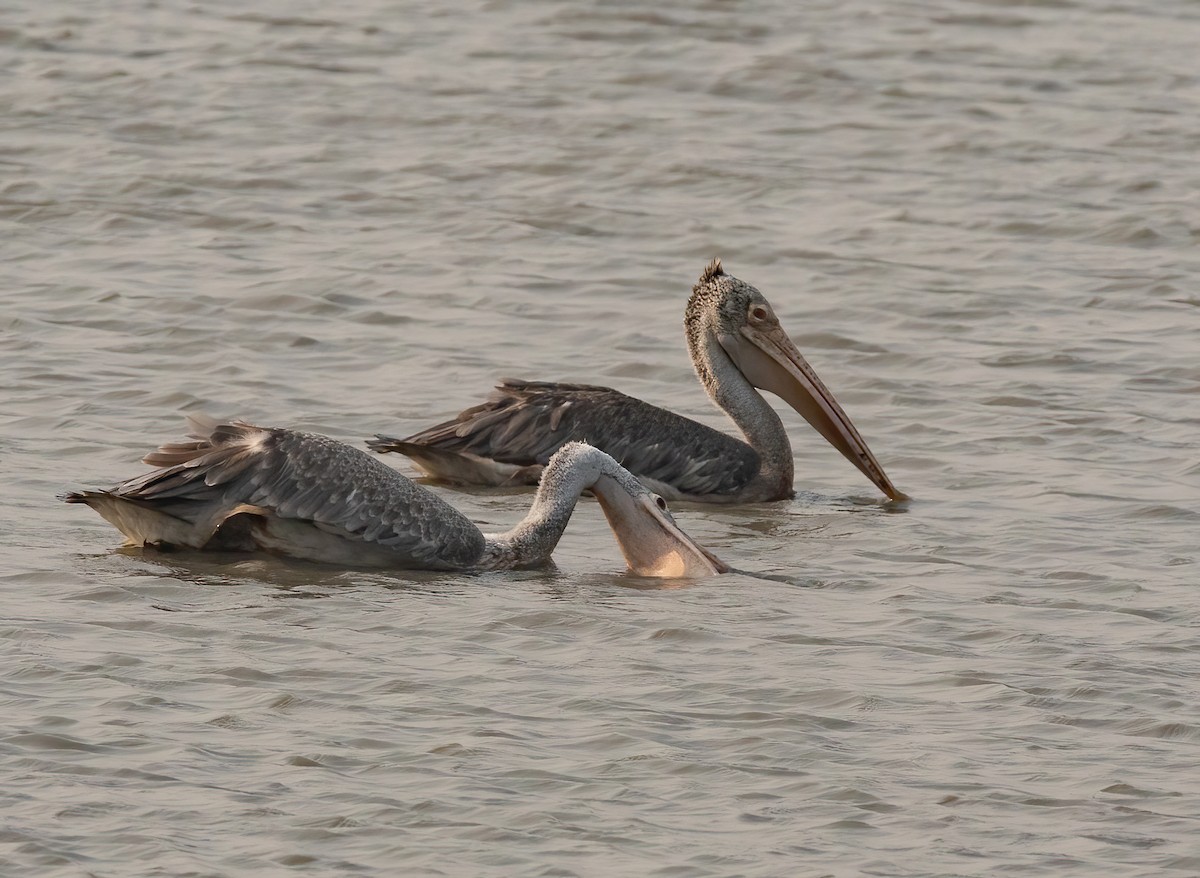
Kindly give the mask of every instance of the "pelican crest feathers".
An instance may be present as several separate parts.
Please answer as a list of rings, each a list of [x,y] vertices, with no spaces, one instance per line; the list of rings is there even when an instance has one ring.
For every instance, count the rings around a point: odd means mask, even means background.
[[[698,281],[697,286],[705,284],[711,281],[716,277],[725,275],[720,258],[718,257],[712,260],[704,269]]]

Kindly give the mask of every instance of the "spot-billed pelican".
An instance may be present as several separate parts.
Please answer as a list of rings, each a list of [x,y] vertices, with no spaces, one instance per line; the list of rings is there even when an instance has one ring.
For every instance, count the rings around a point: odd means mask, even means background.
[[[728,567],[689,538],[675,523],[661,497],[655,495],[605,453],[584,443],[566,443],[548,462],[531,509],[522,522],[505,533],[485,534],[452,506],[367,453],[321,435],[192,417],[190,440],[165,444],[143,459],[156,470],[103,491],[81,491],[64,495],[66,502],[87,504],[124,534],[129,544],[227,551],[263,551],[341,565],[413,569],[486,570],[532,567],[547,563],[568,522],[581,492],[589,489],[596,495],[632,572],[645,576],[690,577],[726,572]]]
[[[781,419],[755,388],[775,393],[792,407],[893,501],[908,498],[894,486],[845,412],[783,330],[769,302],[755,287],[725,273],[718,258],[707,266],[694,288],[684,316],[687,344],[697,376],[713,402],[729,415],[744,435],[744,441],[603,386],[505,380],[485,402],[403,440],[380,436],[367,443],[378,452],[398,451],[410,457],[426,474],[449,483],[494,485],[533,484],[552,455],[567,442],[584,441],[604,450],[651,488],[667,498],[712,503],[752,503],[793,497],[793,454]]]

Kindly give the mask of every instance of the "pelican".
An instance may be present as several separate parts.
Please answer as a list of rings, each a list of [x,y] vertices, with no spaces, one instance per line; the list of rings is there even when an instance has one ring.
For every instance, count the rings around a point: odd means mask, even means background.
[[[157,469],[106,490],[73,492],[62,497],[66,502],[87,504],[123,533],[131,545],[227,551],[266,551],[302,559],[352,566],[474,571],[534,567],[546,564],[566,527],[581,492],[589,489],[596,495],[632,572],[655,577],[693,577],[726,572],[727,566],[688,537],[674,521],[665,504],[604,452],[582,443],[567,443],[550,458],[530,511],[519,525],[504,533],[485,534],[457,510],[369,454],[326,437],[292,430],[190,417],[190,441],[166,443],[142,460]]]
[[[893,501],[908,498],[894,486],[844,411],[784,331],[767,299],[755,287],[727,274],[717,258],[704,269],[688,303],[684,320],[687,345],[698,378],[711,400],[731,418],[745,437],[744,441],[603,386],[503,380],[486,402],[463,411],[455,418],[401,440],[380,435],[367,443],[378,452],[397,451],[410,457],[427,475],[453,484],[532,484],[556,450],[573,441],[585,441],[606,451],[653,490],[668,499],[710,503],[750,503],[793,498],[793,454],[781,419],[755,388],[779,395]]]

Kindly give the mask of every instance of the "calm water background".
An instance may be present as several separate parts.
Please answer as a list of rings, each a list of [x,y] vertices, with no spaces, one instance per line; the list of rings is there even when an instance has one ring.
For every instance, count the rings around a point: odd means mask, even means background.
[[[389,875],[770,876],[1194,875],[1200,873],[1199,455],[1200,13],[1194,3],[1082,0],[779,3],[351,2],[46,3],[0,11],[0,318],[3,624],[0,628],[0,874],[77,876]],[[581,508],[549,572],[474,577],[343,572],[261,559],[233,565],[115,551],[117,534],[87,510],[55,503],[56,492],[138,473],[143,452],[180,433],[182,412],[197,410],[319,430],[347,440],[415,429],[476,402],[501,375],[603,382],[725,428],[692,379],[680,322],[690,285],[711,256],[762,289],[913,504],[895,510],[789,411],[801,495],[795,501],[734,510],[679,507],[681,523],[744,573],[668,591],[629,577],[593,503]],[[521,517],[529,496],[447,494],[473,517],[500,527]]]

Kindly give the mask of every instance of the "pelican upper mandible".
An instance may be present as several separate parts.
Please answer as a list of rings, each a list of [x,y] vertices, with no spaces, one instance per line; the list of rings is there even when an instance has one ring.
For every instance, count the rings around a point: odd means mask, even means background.
[[[519,525],[504,533],[486,534],[449,504],[365,452],[323,436],[284,429],[190,417],[190,441],[165,444],[143,460],[157,469],[104,491],[82,491],[64,495],[66,502],[87,504],[127,536],[127,544],[225,551],[263,551],[339,565],[444,570],[487,570],[533,567],[547,563],[569,520],[581,492],[589,489],[596,495],[632,572],[645,576],[692,577],[727,572],[727,566],[688,537],[673,520],[664,502],[605,453],[583,443],[566,443],[549,461],[530,511]]]
[[[408,456],[430,476],[457,484],[532,484],[556,450],[571,441],[586,441],[608,453],[651,488],[667,498],[712,503],[748,503],[792,498],[794,462],[783,422],[757,390],[772,392],[784,400],[892,500],[908,499],[892,483],[848,416],[787,335],[766,298],[753,286],[725,273],[718,258],[707,266],[693,289],[685,314],[686,343],[698,378],[713,402],[730,416],[745,437],[745,442],[663,409],[601,386],[505,380],[484,403],[461,412],[457,417],[402,440],[381,436],[367,442],[378,452],[398,451]]]

